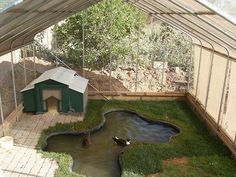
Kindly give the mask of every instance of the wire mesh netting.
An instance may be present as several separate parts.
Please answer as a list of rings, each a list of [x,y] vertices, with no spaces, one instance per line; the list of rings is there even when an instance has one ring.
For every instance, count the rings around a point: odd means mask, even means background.
[[[22,96],[20,91],[34,79],[42,73],[47,70],[55,66],[54,65],[54,64],[43,59],[37,58],[41,56],[35,57],[36,63],[34,66],[34,58],[32,54],[32,46],[28,46],[26,47],[22,48],[20,52],[18,51],[13,52],[14,63],[13,68],[14,66],[15,91],[16,90],[17,105],[18,105],[23,102],[22,101]],[[11,62],[7,61],[2,61],[4,62],[0,63],[1,72],[0,87],[2,99],[3,114],[5,118],[15,109],[14,90],[12,77]],[[35,65],[36,72],[34,71],[34,67]]]

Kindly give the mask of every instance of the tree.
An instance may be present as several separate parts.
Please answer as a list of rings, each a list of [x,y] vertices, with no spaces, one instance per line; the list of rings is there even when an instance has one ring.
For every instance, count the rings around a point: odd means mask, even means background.
[[[145,15],[130,4],[122,1],[123,0],[103,0],[103,1],[87,9],[68,18],[54,27],[54,35],[58,48],[65,54],[67,59],[74,64],[78,64],[80,67],[82,62],[83,46],[83,29],[84,27],[85,35],[86,62],[90,68],[96,69],[100,69],[107,66],[109,62],[109,56],[112,49],[112,57],[115,58],[119,57],[123,55],[129,51],[120,41],[132,33],[132,31],[136,31],[138,27],[142,28],[145,24]]]
[[[172,66],[180,66],[185,68],[185,70],[188,66],[189,61],[191,57],[191,48],[192,42],[191,44],[191,39],[179,31],[176,30],[170,26],[165,23],[162,23],[160,27],[159,33],[156,33],[157,35],[156,39],[158,39],[158,40],[154,40],[154,46],[157,42],[159,44],[158,55],[159,56],[155,59],[157,60],[168,61],[169,65]]]
[[[139,57],[145,65],[149,65],[155,61],[166,61],[170,67],[182,67],[185,69],[189,66],[189,62],[191,57],[191,45],[192,47],[191,39],[187,36],[180,32],[181,31],[176,30],[167,24],[157,21],[151,25],[147,25],[146,30],[145,28],[140,36],[140,46]]]

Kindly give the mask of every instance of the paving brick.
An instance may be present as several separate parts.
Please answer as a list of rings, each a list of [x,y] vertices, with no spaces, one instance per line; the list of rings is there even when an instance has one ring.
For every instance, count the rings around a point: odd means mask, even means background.
[[[49,177],[53,177],[55,171],[58,167],[57,163],[50,159],[43,159],[40,154],[37,153],[36,150],[33,150],[37,144],[38,140],[43,129],[50,127],[48,126],[53,126],[57,123],[67,123],[71,122],[82,121],[84,117],[78,117],[66,115],[52,115],[49,113],[42,115],[37,115],[23,114],[19,121],[15,123],[9,133],[14,139],[14,143],[18,145],[18,147],[16,146],[11,150],[7,151],[0,148],[0,165],[3,170],[6,177]]]
[[[4,175],[6,177],[10,177],[12,173],[13,172],[4,171],[3,169]]]
[[[35,175],[37,175],[42,167],[43,163],[44,163],[44,159],[37,159],[36,163],[35,164],[32,169],[31,168],[30,174]]]
[[[15,172],[12,172],[10,176],[8,177],[19,177],[20,174]]]

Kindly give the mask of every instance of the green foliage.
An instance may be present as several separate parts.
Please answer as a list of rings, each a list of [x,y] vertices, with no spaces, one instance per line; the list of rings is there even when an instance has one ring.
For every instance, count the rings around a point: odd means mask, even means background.
[[[121,64],[137,61],[141,64],[147,65],[154,61],[167,61],[170,66],[178,66],[187,68],[191,55],[191,40],[180,32],[176,30],[164,23],[154,22],[154,26],[145,23],[146,16],[130,4],[122,0],[103,0],[103,1],[87,9],[68,18],[63,22],[55,26],[53,31],[57,46],[60,50],[60,57],[67,59],[67,62],[78,67],[82,67],[83,57],[83,35],[85,36],[85,40],[84,44],[85,50],[85,67],[92,69],[107,69],[109,65],[110,59],[112,56],[112,67],[117,67],[118,63],[123,63]],[[83,34],[83,28],[85,33]]]
[[[146,45],[142,45],[141,49],[141,53],[142,57],[146,60],[157,61],[164,61],[168,62],[168,65],[174,67],[178,66],[179,67],[184,67],[185,69],[188,67],[191,56],[191,42],[190,38],[165,23],[157,24],[153,23],[155,24],[149,26],[149,30],[146,30],[144,34],[141,37],[141,39],[142,43],[146,43]]]
[[[64,52],[69,60],[74,64],[78,64],[78,66],[82,66],[83,40],[83,28],[84,26],[85,36],[86,58],[87,65],[91,68],[99,68],[106,67],[109,61],[110,53],[111,49],[114,57],[122,55],[127,51],[125,47],[119,43],[119,41],[130,34],[134,30],[141,26],[141,28],[144,26],[145,16],[139,11],[130,4],[121,0],[103,0],[103,1],[79,13],[68,18],[61,24],[55,26],[54,30],[54,34],[57,40],[57,44],[60,49]],[[111,47],[111,39],[113,44]]]
[[[164,171],[163,170],[163,166],[161,158],[160,158],[156,155],[159,155],[157,149],[155,149],[155,146],[152,146],[140,144],[136,149],[137,145],[130,146],[125,152],[125,160],[122,160],[122,167],[124,167],[124,172],[129,171],[127,172],[132,172],[135,174],[140,174],[145,175],[160,172]],[[148,158],[148,159],[146,158],[147,156]]]
[[[57,153],[49,152],[51,153],[41,151],[41,152],[45,158],[50,158],[54,159],[58,163],[58,167],[56,171],[55,172],[54,177],[85,177],[85,176],[77,174],[78,173],[72,172],[70,171],[69,166],[73,163],[72,161],[72,157],[69,155],[62,153]]]

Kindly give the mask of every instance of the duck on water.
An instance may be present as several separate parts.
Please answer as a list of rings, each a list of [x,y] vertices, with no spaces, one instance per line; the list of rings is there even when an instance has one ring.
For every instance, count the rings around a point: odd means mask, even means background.
[[[117,145],[122,146],[127,146],[131,144],[131,140],[128,138],[125,140],[116,136],[114,136],[113,139]]]

